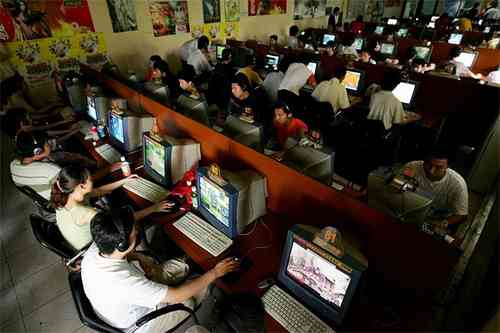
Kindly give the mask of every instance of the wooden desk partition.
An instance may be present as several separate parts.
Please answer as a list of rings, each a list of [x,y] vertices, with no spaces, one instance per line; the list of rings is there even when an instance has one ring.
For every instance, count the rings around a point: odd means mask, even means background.
[[[428,299],[439,289],[446,285],[452,268],[458,260],[459,253],[445,244],[434,239],[428,235],[418,231],[412,226],[403,225],[370,207],[291,169],[196,122],[140,94],[139,101],[143,109],[157,117],[161,131],[169,135],[176,136],[189,137],[201,143],[202,163],[217,162],[224,168],[235,170],[249,168],[257,171],[267,176],[268,188],[268,210],[281,218],[286,226],[299,223],[321,226],[332,225],[355,232],[361,240],[362,252],[368,257],[370,276],[375,277],[389,290],[405,290],[412,295]],[[102,77],[103,83],[122,97],[135,99],[137,93],[127,86],[110,78]],[[284,237],[285,229],[275,238],[280,239]]]

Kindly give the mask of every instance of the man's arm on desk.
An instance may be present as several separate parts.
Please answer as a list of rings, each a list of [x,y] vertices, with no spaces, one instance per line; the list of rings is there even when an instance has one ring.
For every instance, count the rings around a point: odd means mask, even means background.
[[[163,303],[180,303],[200,293],[207,287],[217,279],[231,272],[236,271],[239,267],[239,261],[235,261],[233,257],[227,258],[218,263],[215,267],[200,277],[190,280],[178,287],[169,287],[169,288],[162,302]]]

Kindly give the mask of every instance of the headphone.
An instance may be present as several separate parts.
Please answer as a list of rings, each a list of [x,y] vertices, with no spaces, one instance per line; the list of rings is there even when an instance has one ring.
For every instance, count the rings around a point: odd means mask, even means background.
[[[30,137],[32,141],[33,150],[31,151],[33,155],[34,156],[38,155],[42,153],[44,149],[45,139],[44,141],[42,136],[40,136],[37,141],[37,134],[36,134],[25,132],[26,134],[30,135]],[[19,145],[18,141],[19,137],[18,137],[20,133],[18,133],[15,137],[16,148],[17,152],[21,155],[25,155],[26,151],[26,150],[22,149],[26,147],[19,147]]]
[[[118,251],[123,252],[127,251],[130,245],[129,242],[129,235],[127,235],[125,231],[125,227],[123,224],[121,217],[126,216],[124,215],[132,213],[132,208],[129,206],[123,206],[115,213],[117,214],[112,213],[111,216],[114,224],[120,235],[120,240],[115,243],[115,247]]]

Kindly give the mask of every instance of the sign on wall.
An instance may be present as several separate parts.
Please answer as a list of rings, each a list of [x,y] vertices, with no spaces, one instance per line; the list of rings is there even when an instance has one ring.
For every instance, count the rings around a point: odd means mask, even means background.
[[[220,12],[220,0],[203,0],[203,11],[204,23],[212,23],[219,22],[221,21]]]
[[[287,10],[287,0],[248,0],[248,16],[267,15],[276,15],[285,14]]]
[[[295,0],[294,11],[294,19],[313,18],[317,17],[326,16],[326,0]]]
[[[183,0],[149,0],[149,10],[150,10],[154,36],[157,37],[176,34],[179,33],[188,33],[190,29],[189,24],[188,6],[187,1]]]
[[[232,22],[239,21],[240,19],[240,0],[225,0],[224,2],[225,16],[225,21],[228,22]]]
[[[112,24],[113,32],[117,33],[118,32],[137,31],[137,20],[135,7],[134,0],[107,0],[108,9]]]
[[[94,27],[88,6],[87,0],[0,0],[0,40],[9,42],[38,39],[53,37],[70,36],[74,34],[90,32],[94,31]]]

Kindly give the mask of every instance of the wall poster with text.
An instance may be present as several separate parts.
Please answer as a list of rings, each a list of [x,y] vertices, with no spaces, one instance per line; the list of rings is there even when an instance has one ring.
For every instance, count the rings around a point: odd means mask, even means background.
[[[305,18],[312,18],[326,16],[326,0],[295,0],[294,7],[294,19],[297,20]]]
[[[214,23],[219,22],[221,21],[220,12],[220,0],[204,0],[202,1],[203,5],[203,11],[204,23]]]
[[[0,40],[9,42],[38,39],[53,37],[69,36],[80,33],[93,32],[94,27],[88,6],[87,0],[0,0]]]
[[[267,15],[276,15],[285,14],[287,10],[287,0],[248,0],[248,16]]]
[[[189,24],[188,5],[186,0],[149,0],[149,10],[150,10],[154,36],[157,37],[176,34],[179,33],[187,33],[190,31]]]
[[[107,0],[108,9],[112,24],[113,32],[118,33],[118,32],[137,31],[137,20],[135,7],[134,0]]]
[[[225,20],[227,22],[235,22],[240,20],[240,0],[224,0]]]

